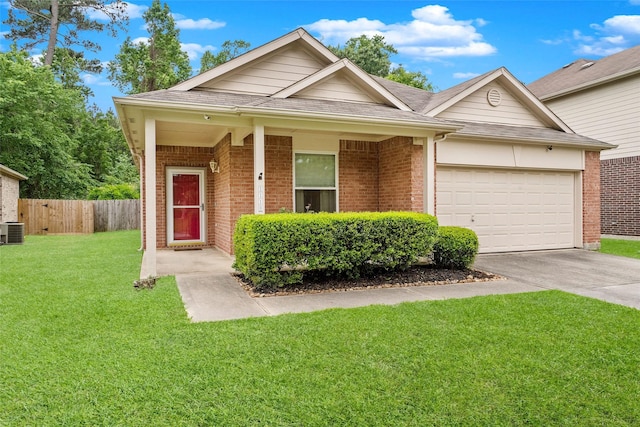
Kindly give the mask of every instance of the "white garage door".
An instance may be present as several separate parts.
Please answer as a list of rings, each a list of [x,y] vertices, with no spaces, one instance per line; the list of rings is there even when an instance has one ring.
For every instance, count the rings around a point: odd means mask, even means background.
[[[480,252],[497,252],[565,248],[574,247],[575,219],[575,189],[574,172],[524,171],[438,167],[436,176],[437,194],[437,217],[441,225],[455,225],[471,228],[478,234],[480,245]]]

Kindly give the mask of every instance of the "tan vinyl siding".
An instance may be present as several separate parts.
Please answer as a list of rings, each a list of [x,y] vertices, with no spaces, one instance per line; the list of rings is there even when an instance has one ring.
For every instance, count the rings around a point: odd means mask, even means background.
[[[535,115],[501,85],[495,82],[493,82],[475,92],[436,116],[441,119],[448,119],[474,122],[493,123],[497,123],[511,125],[533,127],[546,127]],[[491,89],[495,89],[499,91],[501,95],[501,104],[495,107],[489,104],[487,100],[487,94]]]
[[[317,59],[303,48],[296,46],[277,52],[261,61],[252,63],[248,66],[202,85],[201,87],[229,92],[257,95],[271,95],[297,82],[322,69],[324,65]]]
[[[577,133],[619,146],[615,149],[606,150],[601,153],[601,159],[609,159],[636,156],[640,155],[640,76],[629,78],[546,102],[546,104]]]
[[[353,83],[343,76],[338,75],[327,79],[299,93],[295,97],[310,99],[331,100],[337,100],[351,102],[373,103],[376,101],[359,89]]]

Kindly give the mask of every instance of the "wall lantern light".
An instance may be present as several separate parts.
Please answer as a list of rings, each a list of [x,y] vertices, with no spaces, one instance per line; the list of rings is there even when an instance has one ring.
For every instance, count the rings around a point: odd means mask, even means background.
[[[215,159],[212,159],[209,164],[212,173],[219,173],[220,171],[220,167],[218,163]]]

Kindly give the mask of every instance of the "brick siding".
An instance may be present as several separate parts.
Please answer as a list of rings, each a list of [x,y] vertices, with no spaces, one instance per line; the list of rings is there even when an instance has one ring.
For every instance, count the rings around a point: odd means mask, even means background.
[[[413,163],[412,159],[413,147],[413,143],[412,138],[404,137],[395,137],[379,143],[379,210],[383,212],[386,211],[411,211],[413,206],[411,198],[412,192],[412,171]]]
[[[289,210],[293,210],[293,168],[292,137],[284,136],[273,136],[267,135],[265,138],[265,213],[276,213],[282,208]]]
[[[601,180],[601,221],[603,234],[634,236],[640,236],[640,156],[602,160],[600,172]]]
[[[339,210],[343,212],[370,211],[377,211],[379,207],[378,154],[378,143],[366,141],[351,141],[341,140],[338,163],[339,183]]]
[[[583,214],[583,247],[587,249],[598,249],[600,245],[600,234],[601,236],[600,224],[600,152],[587,152],[585,154],[585,169],[583,173],[582,183],[583,191],[582,204]]]

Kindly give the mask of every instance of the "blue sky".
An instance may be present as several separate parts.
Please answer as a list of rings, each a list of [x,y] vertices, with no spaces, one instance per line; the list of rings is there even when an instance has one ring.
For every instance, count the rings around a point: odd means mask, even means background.
[[[531,0],[527,1],[440,1],[378,0],[346,1],[312,0],[284,1],[262,0],[213,1],[169,0],[168,4],[180,29],[180,40],[189,55],[195,73],[199,69],[202,53],[208,49],[215,53],[225,40],[244,40],[257,47],[302,26],[325,44],[336,45],[361,34],[380,34],[400,52],[391,59],[411,71],[422,71],[440,91],[483,73],[505,65],[518,79],[527,84],[579,58],[595,59],[640,44],[640,0],[598,1]],[[128,12],[130,17],[128,32],[121,32],[115,39],[103,34],[89,34],[91,39],[100,43],[103,49],[96,54],[88,54],[106,63],[113,58],[127,35],[134,39],[148,35],[143,26],[142,14],[152,0],[129,2]],[[123,96],[104,75],[87,75],[83,77],[95,94],[92,101],[104,110],[113,107],[112,96]],[[6,19],[8,3],[0,0],[0,17]],[[10,42],[3,38],[0,42],[0,50],[7,50]],[[30,53],[36,56],[42,49]],[[8,31],[4,25],[0,33]]]

